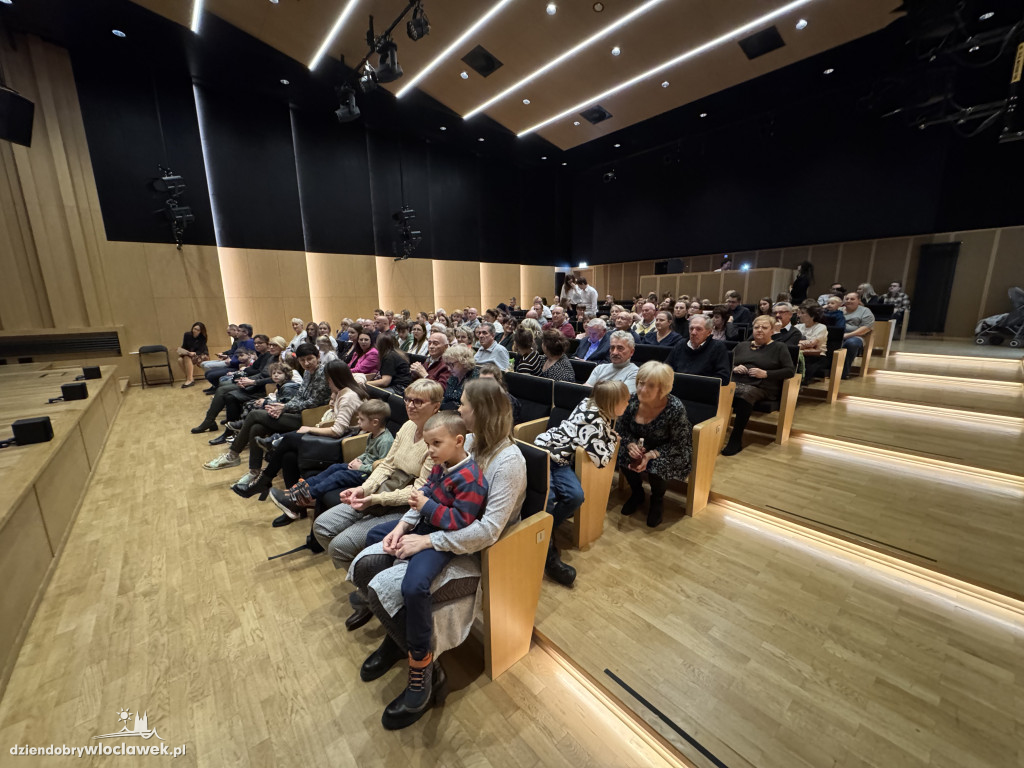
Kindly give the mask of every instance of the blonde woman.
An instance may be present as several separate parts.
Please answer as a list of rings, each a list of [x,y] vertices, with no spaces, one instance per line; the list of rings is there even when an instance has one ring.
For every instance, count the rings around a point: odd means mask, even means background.
[[[442,360],[449,367],[450,375],[444,391],[441,408],[443,410],[454,410],[458,408],[461,401],[463,389],[467,381],[474,379],[477,375],[475,356],[472,348],[463,344],[457,344],[448,348],[442,355]]]

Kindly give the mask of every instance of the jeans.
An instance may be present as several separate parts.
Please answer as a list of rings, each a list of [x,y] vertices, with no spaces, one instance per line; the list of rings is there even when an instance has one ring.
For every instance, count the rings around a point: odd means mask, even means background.
[[[844,379],[849,377],[851,367],[855,358],[860,354],[863,349],[864,344],[863,337],[857,336],[853,336],[846,339],[842,342],[842,348],[847,350],[847,354],[842,375]]]
[[[584,493],[575,471],[571,465],[559,465],[552,460],[550,464],[550,488],[547,507],[547,511],[553,516],[555,527],[572,516],[584,501]]]
[[[361,471],[348,468],[347,464],[335,464],[313,477],[308,479],[310,493],[313,497],[317,497],[331,490],[338,489],[347,489],[361,486],[369,475]]]
[[[255,442],[255,437],[276,433],[287,433],[298,429],[302,424],[302,418],[300,413],[288,412],[283,413],[275,420],[266,410],[253,410],[248,414],[242,427],[231,444],[230,450],[237,454],[248,446],[250,451],[248,467],[253,472],[258,472],[262,468],[263,450]]]
[[[431,587],[433,581],[453,557],[453,553],[428,548],[415,554],[409,559],[407,569],[402,581],[402,593],[407,615],[406,620],[407,645],[410,652],[420,658],[431,650],[433,630]],[[389,522],[380,524],[371,530],[366,539],[367,546],[380,542],[396,525]],[[434,529],[422,523],[411,532],[416,534],[427,535]]]

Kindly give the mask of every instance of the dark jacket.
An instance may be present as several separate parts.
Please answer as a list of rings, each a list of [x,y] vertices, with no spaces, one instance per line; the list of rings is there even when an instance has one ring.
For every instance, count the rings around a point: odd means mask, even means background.
[[[797,346],[803,338],[802,334],[794,327],[790,326],[789,330],[784,330],[772,335],[772,341],[779,342],[791,346]]]
[[[729,383],[732,369],[728,350],[723,342],[709,338],[696,350],[691,349],[687,341],[678,344],[671,352],[666,362],[677,373],[715,377],[719,378],[724,385]]]
[[[582,359],[597,363],[609,362],[610,332],[606,332],[602,338],[597,344],[593,352],[587,357],[585,357],[587,350],[590,349],[590,339],[586,337],[580,340],[576,351],[572,356],[573,358]]]
[[[684,337],[674,331],[670,331],[668,335],[663,339],[659,341],[657,337],[657,331],[653,330],[643,337],[642,343],[650,345],[668,347],[673,347],[677,346],[684,341]]]

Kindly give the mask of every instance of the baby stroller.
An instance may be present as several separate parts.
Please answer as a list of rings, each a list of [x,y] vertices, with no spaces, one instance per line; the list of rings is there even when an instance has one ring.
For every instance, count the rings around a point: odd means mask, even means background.
[[[1014,348],[1021,347],[1024,342],[1024,291],[1019,287],[1009,288],[1008,294],[1012,308],[1010,312],[981,319],[975,329],[975,342],[980,345],[993,344],[1001,344],[1004,339],[1009,339],[1009,346]]]

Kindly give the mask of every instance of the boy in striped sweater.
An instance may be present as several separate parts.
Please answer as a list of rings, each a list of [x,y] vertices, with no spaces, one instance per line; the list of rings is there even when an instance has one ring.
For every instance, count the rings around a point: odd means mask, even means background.
[[[487,484],[479,465],[464,448],[467,429],[462,417],[456,411],[441,411],[430,418],[423,427],[423,438],[434,466],[427,483],[411,495],[409,512],[392,528],[387,522],[370,530],[366,542],[367,546],[382,542],[384,553],[409,562],[401,585],[407,615],[406,627],[410,664],[410,679],[416,678],[417,685],[413,686],[413,701],[409,701],[410,689],[406,691],[406,705],[414,710],[427,702],[417,700],[422,691],[419,678],[432,668],[431,642],[433,631],[430,588],[433,581],[455,553],[436,550],[432,547],[430,534],[436,531],[453,531],[467,527],[481,517],[486,499]]]

